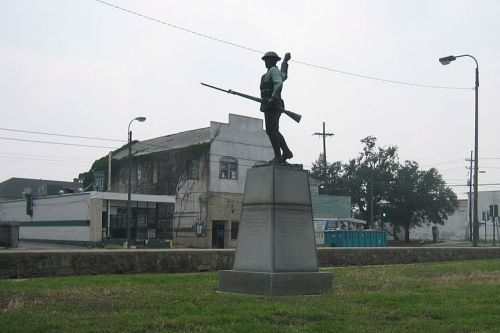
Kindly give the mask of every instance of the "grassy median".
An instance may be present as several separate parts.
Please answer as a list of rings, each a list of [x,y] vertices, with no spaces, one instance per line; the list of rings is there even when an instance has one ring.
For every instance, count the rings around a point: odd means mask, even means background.
[[[161,274],[86,276],[17,280],[0,280],[0,332],[240,332],[500,332],[500,259],[424,264],[334,268],[334,291],[323,296],[268,297],[216,293],[217,275],[212,273],[167,275]]]

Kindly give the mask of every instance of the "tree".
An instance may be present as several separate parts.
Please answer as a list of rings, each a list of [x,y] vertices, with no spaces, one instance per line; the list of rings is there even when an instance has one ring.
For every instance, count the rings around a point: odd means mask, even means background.
[[[398,159],[396,146],[390,146],[386,148],[376,146],[377,139],[371,135],[361,140],[363,145],[363,150],[357,157],[352,159],[347,163],[343,164],[339,161],[326,165],[326,173],[324,162],[321,155],[313,164],[311,172],[312,176],[320,180],[324,188],[319,194],[342,195],[350,196],[353,210],[355,217],[369,221],[367,226],[372,226],[375,218],[378,218],[380,204],[385,201],[387,197],[387,193],[385,185],[391,181],[397,168]]]
[[[334,162],[331,164],[327,164],[325,169],[324,161],[321,153],[319,157],[314,163],[311,170],[311,175],[316,179],[321,181],[321,186],[319,194],[326,195],[347,195],[346,192],[345,183],[343,179],[343,164],[339,161]]]
[[[457,202],[456,197],[452,190],[446,186],[441,176],[436,169],[420,171],[416,162],[410,160],[400,165],[396,146],[381,147],[377,145],[377,139],[371,135],[361,140],[364,148],[357,157],[344,164],[338,161],[325,166],[321,155],[313,164],[311,175],[322,182],[323,188],[320,194],[341,195],[351,196],[353,216],[368,221],[367,227],[373,226],[375,221],[390,222],[394,225],[405,227],[405,240],[409,241],[409,231],[413,228],[424,223],[444,224],[445,219],[454,212]],[[382,218],[382,213],[387,214]]]
[[[447,217],[453,213],[458,205],[457,197],[451,189],[447,187],[442,177],[436,169],[432,168],[426,171],[419,169],[417,162],[413,161],[405,161],[404,165],[399,165],[394,178],[389,187],[387,204],[384,209],[388,212],[389,219],[393,225],[398,225],[404,228],[405,232],[405,242],[409,242],[409,233],[412,228],[426,224],[438,224],[443,225]]]
[[[380,207],[387,199],[387,189],[386,184],[390,183],[393,179],[398,163],[397,146],[382,147],[376,146],[377,139],[371,135],[361,140],[364,145],[363,150],[356,158],[350,160],[343,168],[343,183],[348,192],[345,194],[350,196],[354,212],[357,217],[368,221],[368,226],[372,226],[379,215],[380,211]]]

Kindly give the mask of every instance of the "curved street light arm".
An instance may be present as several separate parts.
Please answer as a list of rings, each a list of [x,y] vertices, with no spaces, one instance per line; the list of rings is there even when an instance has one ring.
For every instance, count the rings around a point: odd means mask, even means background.
[[[133,119],[129,122],[127,134],[128,133],[130,132],[130,127],[133,121],[137,120],[135,118]]]
[[[476,58],[471,55],[467,54],[462,54],[464,55],[455,56],[455,58],[464,57],[469,57],[471,58],[475,61],[476,65],[477,70],[479,66],[478,64],[478,60],[477,62]]]
[[[137,117],[133,119],[129,122],[128,129],[128,133],[130,133],[130,127],[133,121],[137,121],[136,120],[140,122],[144,122],[146,119],[146,117]]]

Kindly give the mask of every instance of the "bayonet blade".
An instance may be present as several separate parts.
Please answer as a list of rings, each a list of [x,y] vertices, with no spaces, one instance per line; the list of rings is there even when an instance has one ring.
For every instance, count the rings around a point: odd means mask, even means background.
[[[203,85],[209,87],[213,89],[214,89],[228,93],[230,93],[230,91],[210,85],[202,82],[200,82],[202,86]]]

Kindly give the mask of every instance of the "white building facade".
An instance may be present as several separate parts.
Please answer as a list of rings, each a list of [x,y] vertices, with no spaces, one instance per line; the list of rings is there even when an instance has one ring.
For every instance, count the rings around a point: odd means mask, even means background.
[[[438,225],[439,237],[442,240],[449,240],[464,241],[470,239],[471,219],[472,212],[471,208],[473,203],[473,195],[471,195],[472,200],[459,200],[459,206],[455,212],[446,221],[444,225]],[[498,225],[498,217],[495,218],[495,223],[493,223],[493,218],[488,213],[490,205],[496,205],[500,206],[500,191],[480,191],[478,194],[478,207],[479,229],[479,240],[482,241],[492,242],[494,233],[498,242],[500,229]],[[410,231],[410,239],[433,240],[432,228],[433,224],[415,228]]]
[[[33,199],[32,214],[27,214],[26,205],[26,200],[19,200],[0,202],[0,220],[5,221],[19,221],[19,237],[21,241],[47,242],[95,246],[107,240],[124,239],[126,220],[123,212],[126,212],[127,193],[95,192],[84,192],[82,193],[66,194]],[[171,196],[143,195],[133,194],[131,204],[135,212],[135,217],[141,221],[135,230],[135,236],[144,239],[157,239],[159,230],[158,214],[152,212],[157,211],[160,205],[174,205],[176,199]]]

